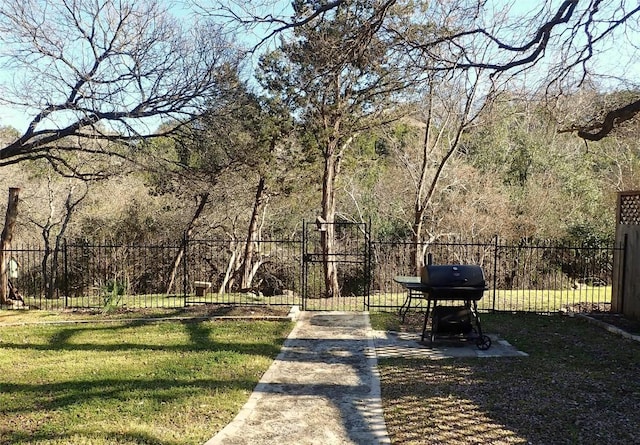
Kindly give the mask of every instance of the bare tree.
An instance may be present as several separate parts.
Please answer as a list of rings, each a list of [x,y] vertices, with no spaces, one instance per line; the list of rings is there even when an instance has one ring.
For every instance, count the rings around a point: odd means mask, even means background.
[[[170,15],[164,2],[156,0],[5,0],[0,6],[0,59],[4,70],[12,75],[0,85],[0,103],[21,111],[30,118],[27,128],[18,138],[0,148],[0,166],[12,164],[26,160],[44,158],[63,173],[77,173],[64,154],[79,151],[120,156],[128,154],[124,147],[116,150],[114,145],[99,145],[96,141],[121,141],[126,143],[154,135],[162,119],[184,122],[193,119],[219,93],[218,80],[226,71],[222,68],[236,63],[234,54],[214,26],[183,29],[178,20]],[[77,138],[73,143],[66,143],[71,135]],[[93,144],[77,143],[89,139]]]
[[[523,83],[531,90],[538,84],[550,98],[572,93],[587,82],[600,82],[606,90],[611,88],[638,90],[635,73],[637,69],[640,7],[636,1],[618,0],[567,0],[560,2],[545,1],[536,6],[523,7],[522,2],[506,2],[500,11],[486,1],[459,1],[463,14],[456,15],[452,31],[435,39],[407,36],[406,43],[410,51],[417,50],[430,58],[426,70],[461,70],[480,68],[491,72],[494,78],[507,75]],[[568,121],[564,131],[572,131],[585,140],[600,140],[640,112],[640,92],[627,97],[627,101],[599,109],[594,106],[592,119],[585,123]]]
[[[41,263],[41,270],[44,284],[45,298],[50,299],[54,298],[58,283],[59,256],[61,251],[63,241],[70,223],[78,207],[88,195],[90,182],[84,181],[73,183],[66,183],[61,186],[54,183],[54,179],[50,173],[47,177],[46,190],[46,203],[43,207],[48,207],[48,211],[41,220],[36,219],[35,212],[29,212],[29,220],[40,229],[41,234],[44,245],[43,257]],[[63,203],[59,202],[60,198],[64,199]]]
[[[413,251],[412,255],[415,269],[418,273],[423,264],[424,252],[419,248],[423,243],[426,232],[434,228],[424,227],[427,214],[431,209],[440,185],[446,174],[447,163],[461,150],[463,134],[469,129],[493,95],[492,90],[482,91],[483,78],[481,69],[470,72],[460,72],[455,76],[444,76],[440,73],[429,73],[423,100],[415,117],[407,121],[407,126],[415,132],[422,130],[422,139],[418,144],[407,141],[393,141],[397,137],[391,136],[391,146],[406,171],[412,187],[413,209],[411,228]],[[431,231],[428,241],[434,241],[438,236]]]

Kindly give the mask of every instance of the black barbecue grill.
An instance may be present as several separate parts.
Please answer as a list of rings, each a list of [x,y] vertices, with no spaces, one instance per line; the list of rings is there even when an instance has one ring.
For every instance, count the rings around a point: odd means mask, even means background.
[[[483,271],[481,267],[476,265],[429,265],[422,267],[421,277],[405,276],[395,277],[395,281],[407,288],[407,298],[400,311],[403,319],[410,307],[413,299],[427,299],[427,305],[421,338],[423,342],[428,335],[431,342],[440,337],[455,338],[475,340],[477,347],[482,350],[490,349],[491,343],[490,337],[482,334],[480,320],[477,309],[477,301],[483,297],[484,292],[487,288]],[[431,318],[431,330],[427,334],[427,323]],[[438,304],[446,301],[448,305]]]

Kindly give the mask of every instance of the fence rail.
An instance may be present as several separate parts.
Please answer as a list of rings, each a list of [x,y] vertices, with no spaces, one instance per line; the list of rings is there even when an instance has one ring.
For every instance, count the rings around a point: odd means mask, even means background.
[[[185,237],[181,240],[147,245],[130,245],[113,243],[65,242],[58,252],[50,252],[40,246],[15,246],[8,254],[18,265],[18,274],[9,278],[24,300],[25,305],[32,309],[102,308],[109,306],[152,308],[177,308],[192,304],[213,303],[236,305],[302,305],[303,261],[302,240],[258,240],[252,242],[251,285],[243,289],[237,272],[242,264],[246,244],[236,240],[192,240]],[[611,303],[611,287],[614,277],[613,259],[615,250],[622,250],[623,246],[562,245],[555,243],[503,243],[496,238],[487,242],[452,243],[436,243],[420,246],[422,252],[431,256],[435,264],[478,264],[484,269],[489,289],[480,302],[480,309],[501,311],[554,312],[568,306],[606,304]],[[369,295],[346,295],[349,289],[363,288],[346,281],[342,283],[344,301],[364,299],[364,306],[373,311],[397,310],[404,303],[405,295],[402,288],[392,280],[395,275],[416,275],[416,268],[412,261],[415,246],[411,243],[371,241],[370,245],[371,257]],[[364,278],[345,274],[344,280],[360,280]]]

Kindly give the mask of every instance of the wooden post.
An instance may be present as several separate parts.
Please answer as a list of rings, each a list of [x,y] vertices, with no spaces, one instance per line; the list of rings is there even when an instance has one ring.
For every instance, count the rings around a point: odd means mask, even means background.
[[[9,188],[9,194],[4,227],[0,237],[0,304],[7,304],[9,295],[8,274],[9,251],[11,247],[11,243],[18,212],[19,188]]]
[[[640,320],[640,286],[637,280],[637,271],[640,266],[640,191],[624,191],[618,193],[618,200],[616,220],[616,249],[614,253],[614,264],[612,290],[612,312],[621,313],[626,317],[631,319]]]

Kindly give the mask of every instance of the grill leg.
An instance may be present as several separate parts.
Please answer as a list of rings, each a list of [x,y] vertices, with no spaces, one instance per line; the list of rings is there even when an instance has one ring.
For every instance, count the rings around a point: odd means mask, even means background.
[[[482,337],[482,332],[479,314],[477,308],[477,303],[474,299],[472,302],[467,302],[468,307],[471,309],[473,318],[475,322],[477,334],[481,337]]]
[[[427,327],[427,323],[430,316],[432,315],[431,300],[429,297],[427,300],[427,309],[425,313],[424,321],[423,326],[421,338],[421,341],[424,342],[426,334]],[[434,310],[437,303],[434,299],[434,301],[433,308]],[[433,335],[430,335],[431,340],[433,340]],[[433,321],[432,324],[431,328],[433,331]]]
[[[483,335],[481,327],[480,318],[477,308],[477,301],[473,300],[471,308],[473,316],[475,320],[478,337],[476,341],[476,344],[479,350],[488,350],[491,346],[491,339],[487,335]]]
[[[408,289],[407,292],[407,296],[405,300],[399,310],[399,315],[401,318],[401,322],[404,323],[405,321],[406,315],[410,309],[412,301],[416,299],[422,300],[423,299],[427,299],[427,294],[416,290]]]
[[[407,313],[410,308],[412,297],[412,290],[408,288],[407,292],[407,296],[402,306],[400,307],[399,314],[401,318],[401,322],[403,323],[405,322],[405,318]]]

